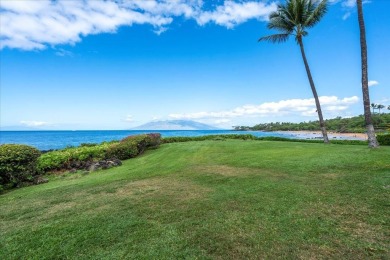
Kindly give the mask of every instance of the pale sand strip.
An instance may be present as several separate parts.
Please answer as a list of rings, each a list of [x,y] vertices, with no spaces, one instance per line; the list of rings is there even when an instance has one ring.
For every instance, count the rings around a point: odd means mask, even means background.
[[[328,132],[328,138],[332,140],[332,139],[347,140],[367,140],[367,134],[365,133],[346,133]],[[322,138],[322,133],[319,131],[276,131],[279,133],[286,134],[290,134],[300,139],[318,139]]]

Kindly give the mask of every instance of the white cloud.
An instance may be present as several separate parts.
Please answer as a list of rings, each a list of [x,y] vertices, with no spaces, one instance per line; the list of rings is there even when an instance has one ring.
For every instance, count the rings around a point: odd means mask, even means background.
[[[202,0],[154,0],[142,1],[138,0],[128,1],[121,0],[117,1],[95,1],[91,0],[81,1],[60,1],[42,0],[38,1],[20,0],[1,0],[0,5],[0,22],[1,26],[0,35],[0,49],[7,47],[28,50],[42,49],[61,44],[74,44],[81,41],[87,35],[103,33],[114,33],[121,26],[131,26],[135,24],[148,24],[154,27],[153,32],[160,34],[167,30],[167,26],[172,23],[175,17],[181,16],[187,19],[195,19],[200,26],[210,22],[230,28],[251,19],[267,20],[269,13],[276,9],[276,3],[267,4],[255,1],[225,1],[223,5],[217,6],[215,10],[209,11],[202,10],[203,4]]]
[[[32,127],[36,127],[47,126],[51,125],[50,123],[41,121],[20,121],[20,125],[21,124],[25,126]]]
[[[217,119],[219,120],[215,120],[215,124],[224,124],[229,123],[232,121],[229,119]]]
[[[249,2],[237,3],[233,1],[225,1],[223,6],[219,6],[213,11],[207,11],[200,14],[196,19],[198,24],[202,25],[211,22],[213,22],[219,25],[226,26],[227,28],[231,28],[238,24],[245,22],[250,19],[256,19],[264,21],[268,21],[268,17],[271,12],[276,11],[277,6],[276,3],[267,4],[262,2],[257,2],[253,1]]]
[[[370,80],[372,81],[368,81],[368,85],[369,87],[377,85],[379,85],[379,82],[374,80]]]
[[[160,35],[169,29],[165,27],[161,27],[157,28],[155,31],[154,29],[154,33],[158,34],[156,35]]]
[[[342,18],[344,20],[348,19],[350,17],[351,13],[352,12],[348,12],[344,14]]]
[[[122,25],[142,24],[148,23],[156,27],[171,23],[172,19],[158,15],[154,16],[124,8],[115,2],[104,1],[43,1],[1,1],[1,16],[0,20],[2,27],[0,38],[1,42],[0,48],[8,47],[28,50],[35,49],[43,49],[49,45],[64,44],[72,44],[80,41],[82,36],[107,32],[115,32],[118,27]]]
[[[127,116],[124,121],[127,122],[133,122],[134,120],[132,115],[127,115]]]
[[[356,3],[356,0],[344,0],[342,4],[344,7],[351,8],[355,7]]]
[[[58,56],[64,57],[65,56],[73,57],[73,53],[69,51],[65,50],[61,48],[57,50],[55,54]]]
[[[223,120],[230,118],[247,117],[283,116],[289,115],[312,116],[317,115],[314,98],[307,99],[297,99],[283,100],[276,102],[268,102],[257,105],[246,105],[225,111],[213,112],[202,112],[183,114],[170,114],[169,117],[176,119],[208,119],[213,118]],[[322,96],[319,97],[321,105],[323,111],[338,112],[347,110],[349,106],[358,102],[358,97],[354,96],[341,99],[335,96]]]
[[[351,16],[352,12],[355,12],[356,6],[356,0],[329,0],[329,3],[333,4],[340,3],[341,3],[341,5],[345,11],[345,13],[342,17],[343,20],[346,20]],[[367,0],[363,0],[363,2],[361,3],[366,4],[371,3],[371,1]]]

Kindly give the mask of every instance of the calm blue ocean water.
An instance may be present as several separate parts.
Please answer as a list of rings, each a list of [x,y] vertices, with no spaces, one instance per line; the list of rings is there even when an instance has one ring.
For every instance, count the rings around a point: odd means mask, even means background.
[[[44,150],[65,148],[67,146],[77,146],[83,143],[100,143],[104,141],[119,140],[127,136],[131,135],[157,132],[161,133],[162,137],[183,136],[196,136],[222,134],[251,134],[257,136],[275,136],[293,138],[293,135],[270,132],[264,132],[250,131],[244,132],[240,131],[218,130],[177,130],[149,131],[127,130],[120,130],[98,131],[92,131],[0,131],[0,144],[9,143],[20,144],[24,144],[36,147],[37,149]]]

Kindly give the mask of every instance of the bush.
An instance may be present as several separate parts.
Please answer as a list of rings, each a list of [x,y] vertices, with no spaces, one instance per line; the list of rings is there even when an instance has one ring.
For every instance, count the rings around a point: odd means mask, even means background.
[[[129,136],[121,140],[120,142],[116,141],[104,142],[100,144],[94,144],[84,143],[79,147],[69,147],[62,150],[50,151],[41,155],[38,161],[37,169],[42,173],[55,170],[69,170],[73,168],[87,167],[88,163],[106,159],[118,159],[123,160],[135,157],[149,147],[156,147],[160,144],[161,140],[160,134],[145,134],[143,135],[139,135]]]
[[[161,143],[161,134],[159,133],[149,133],[151,134],[147,134],[146,143],[147,147],[150,148],[155,149],[153,148],[158,148]]]
[[[116,158],[122,160],[129,159],[135,157],[139,154],[138,144],[136,141],[132,141],[128,140],[128,141],[115,144],[112,144],[107,150],[106,154],[106,158]]]
[[[81,142],[80,147],[91,147],[96,146],[99,144],[95,143],[82,143]]]
[[[158,133],[154,133],[152,134],[146,134],[129,136],[121,140],[119,143],[111,145],[107,151],[106,158],[117,158],[121,160],[129,159],[135,157],[140,154],[141,154],[148,148],[157,148],[161,141],[161,135]]]
[[[108,149],[106,153],[106,158],[117,158],[121,160],[124,160],[136,157],[138,155],[143,153],[146,149],[151,148],[156,148],[160,145],[161,141],[161,135],[158,133],[152,133],[150,134],[146,134],[129,136],[121,140],[119,143],[111,145]]]
[[[378,141],[380,145],[390,145],[390,134],[380,134],[382,135],[378,135],[377,138]]]
[[[102,159],[105,157],[106,151],[110,147],[110,143],[101,143],[103,144],[92,146],[85,146],[68,148],[61,150],[53,151],[43,154],[39,157],[37,165],[37,169],[41,172],[45,172],[55,170],[68,169],[72,168],[73,164],[80,162],[84,162]]]
[[[37,172],[37,160],[41,153],[36,148],[25,145],[11,144],[0,145],[0,191],[4,187],[14,187],[22,182],[27,181],[31,181],[33,177]]]

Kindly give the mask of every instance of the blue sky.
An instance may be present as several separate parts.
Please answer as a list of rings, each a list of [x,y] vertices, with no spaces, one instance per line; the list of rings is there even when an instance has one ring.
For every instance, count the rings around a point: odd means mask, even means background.
[[[189,119],[225,128],[235,125],[253,125],[261,122],[284,121],[297,122],[317,119],[314,103],[299,49],[293,38],[284,44],[258,43],[257,38],[274,33],[266,28],[268,14],[275,9],[276,1],[107,1],[11,1],[1,0],[0,46],[1,126],[26,126],[44,129],[128,129],[153,120]],[[335,0],[329,6],[329,11],[320,23],[312,29],[304,40],[307,55],[326,118],[354,116],[363,113],[361,91],[359,30],[354,0]],[[390,105],[390,33],[390,17],[386,14],[390,7],[390,0],[373,0],[364,4],[369,60],[370,93],[372,102]]]

